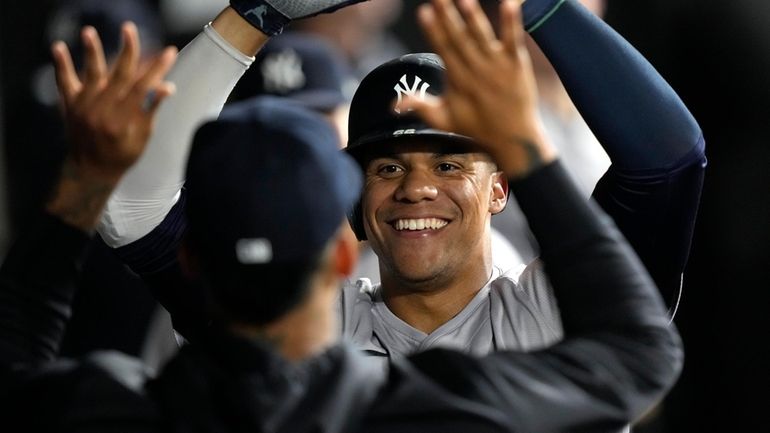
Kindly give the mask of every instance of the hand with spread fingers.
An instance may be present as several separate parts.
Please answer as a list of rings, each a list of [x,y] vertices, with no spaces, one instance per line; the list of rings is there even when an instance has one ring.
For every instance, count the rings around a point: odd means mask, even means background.
[[[424,100],[413,98],[405,101],[405,107],[413,109],[428,123],[436,128],[472,137],[492,155],[509,178],[520,178],[555,159],[556,151],[546,140],[537,110],[537,93],[534,75],[525,44],[525,33],[522,22],[519,2],[515,0],[501,1],[501,33],[498,39],[477,0],[459,0],[457,5],[451,0],[433,0],[419,9],[419,21],[434,50],[443,58],[447,69],[446,92],[440,97],[430,97]]]
[[[140,66],[140,48],[136,25],[127,22],[122,28],[123,46],[112,68],[108,70],[99,36],[92,27],[85,27],[81,33],[86,55],[82,78],[77,75],[67,46],[61,42],[54,43],[52,49],[60,98],[70,147],[63,166],[61,175],[47,206],[48,212],[59,216],[68,223],[87,230],[93,228],[104,204],[122,176],[142,154],[152,130],[154,117],[160,103],[175,90],[173,85],[162,79],[176,60],[176,49],[169,46],[144,67]]]

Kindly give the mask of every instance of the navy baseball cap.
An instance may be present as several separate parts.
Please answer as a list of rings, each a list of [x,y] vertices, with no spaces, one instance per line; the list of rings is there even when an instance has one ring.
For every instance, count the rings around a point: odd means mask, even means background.
[[[269,281],[254,281],[255,275],[263,275],[271,269],[288,270],[313,266],[339,228],[348,211],[359,199],[362,177],[359,167],[349,156],[339,150],[337,134],[321,115],[283,98],[259,97],[234,104],[225,109],[219,119],[203,124],[196,133],[188,162],[186,188],[187,195],[186,210],[189,223],[188,238],[200,258],[201,268],[213,276],[210,291],[231,299],[250,299],[256,296],[243,293],[245,289],[271,286]],[[262,310],[257,316],[265,323],[291,308],[302,294],[298,293],[259,294],[269,300],[253,303]]]
[[[464,143],[473,143],[469,137],[431,128],[414,113],[399,110],[398,103],[407,95],[419,97],[427,95],[442,95],[445,85],[445,66],[438,55],[431,53],[415,53],[405,55],[385,63],[371,71],[362,81],[355,93],[351,103],[348,129],[349,133],[347,151],[357,158],[365,152],[382,148],[383,143],[416,135],[427,136]]]
[[[273,37],[256,56],[255,61],[235,88],[231,100],[240,100],[259,95],[269,95],[287,97],[297,101],[308,108],[323,112],[329,112],[341,105],[349,102],[356,84],[349,65],[340,52],[329,43],[315,36],[300,32],[292,32]]]

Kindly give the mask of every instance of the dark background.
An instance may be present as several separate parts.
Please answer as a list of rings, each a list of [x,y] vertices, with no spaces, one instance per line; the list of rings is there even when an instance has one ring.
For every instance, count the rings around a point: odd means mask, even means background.
[[[766,431],[770,357],[766,348],[770,318],[766,293],[770,287],[770,3],[766,0],[648,0],[644,2],[610,0],[606,20],[637,47],[673,85],[701,124],[706,139],[709,164],[689,266],[684,281],[684,298],[676,320],[686,345],[686,363],[682,378],[667,400],[651,431],[680,432],[735,432]],[[32,71],[48,58],[48,42],[43,32],[48,11],[56,5],[55,1],[0,2],[0,113],[0,144],[5,162],[0,198],[8,202],[0,211],[0,242],[5,242],[43,198],[64,146],[41,138],[46,130],[57,133],[48,117],[30,108],[29,78]],[[395,28],[413,49],[423,49],[411,13],[416,1],[408,1],[404,16]]]

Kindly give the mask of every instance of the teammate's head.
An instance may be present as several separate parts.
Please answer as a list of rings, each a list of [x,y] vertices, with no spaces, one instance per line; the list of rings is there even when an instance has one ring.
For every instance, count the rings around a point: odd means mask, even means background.
[[[355,79],[351,85],[352,73],[344,57],[333,45],[313,35],[300,32],[292,32],[273,37],[258,53],[252,65],[235,87],[229,101],[237,101],[256,96],[269,95],[289,98],[312,110],[324,113],[331,112],[339,106],[348,103],[355,87]]]
[[[207,289],[215,307],[229,325],[264,327],[301,315],[303,320],[295,328],[304,327],[307,335],[282,337],[304,339],[307,344],[318,345],[319,334],[327,336],[333,318],[331,303],[341,278],[352,271],[355,259],[355,243],[344,229],[345,213],[358,198],[361,182],[359,171],[352,159],[339,151],[336,134],[321,116],[285,99],[263,97],[230,106],[217,120],[204,124],[196,133],[187,168],[187,215],[189,223],[186,245],[197,273]],[[292,329],[291,334],[303,334],[301,329]],[[304,355],[307,350],[294,348]]]
[[[229,100],[233,102],[261,95],[269,95],[289,98],[314,111],[321,113],[335,125],[341,137],[341,147],[347,140],[347,117],[350,100],[357,83],[347,61],[335,46],[314,35],[301,32],[291,32],[274,37],[261,49],[252,65],[235,87]]]
[[[361,202],[349,219],[359,239],[368,239],[379,258],[384,281],[390,276],[411,283],[423,279],[434,281],[441,276],[450,278],[457,272],[462,272],[468,261],[479,267],[479,260],[489,260],[489,224],[491,215],[501,211],[506,203],[507,184],[488,154],[479,152],[470,138],[449,132],[432,129],[413,113],[401,110],[399,103],[404,96],[420,97],[428,94],[439,95],[444,92],[445,68],[440,58],[433,54],[421,53],[407,55],[381,65],[363,79],[352,100],[349,124],[349,140],[347,150],[359,162],[365,173],[365,187]]]

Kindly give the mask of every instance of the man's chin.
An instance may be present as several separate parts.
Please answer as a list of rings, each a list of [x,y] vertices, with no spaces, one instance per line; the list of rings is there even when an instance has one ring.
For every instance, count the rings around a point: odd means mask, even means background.
[[[445,280],[449,279],[448,272],[437,267],[428,267],[424,266],[416,267],[413,265],[420,262],[413,262],[407,265],[401,266],[396,265],[391,273],[392,277],[399,285],[417,290],[434,290],[440,288]]]

